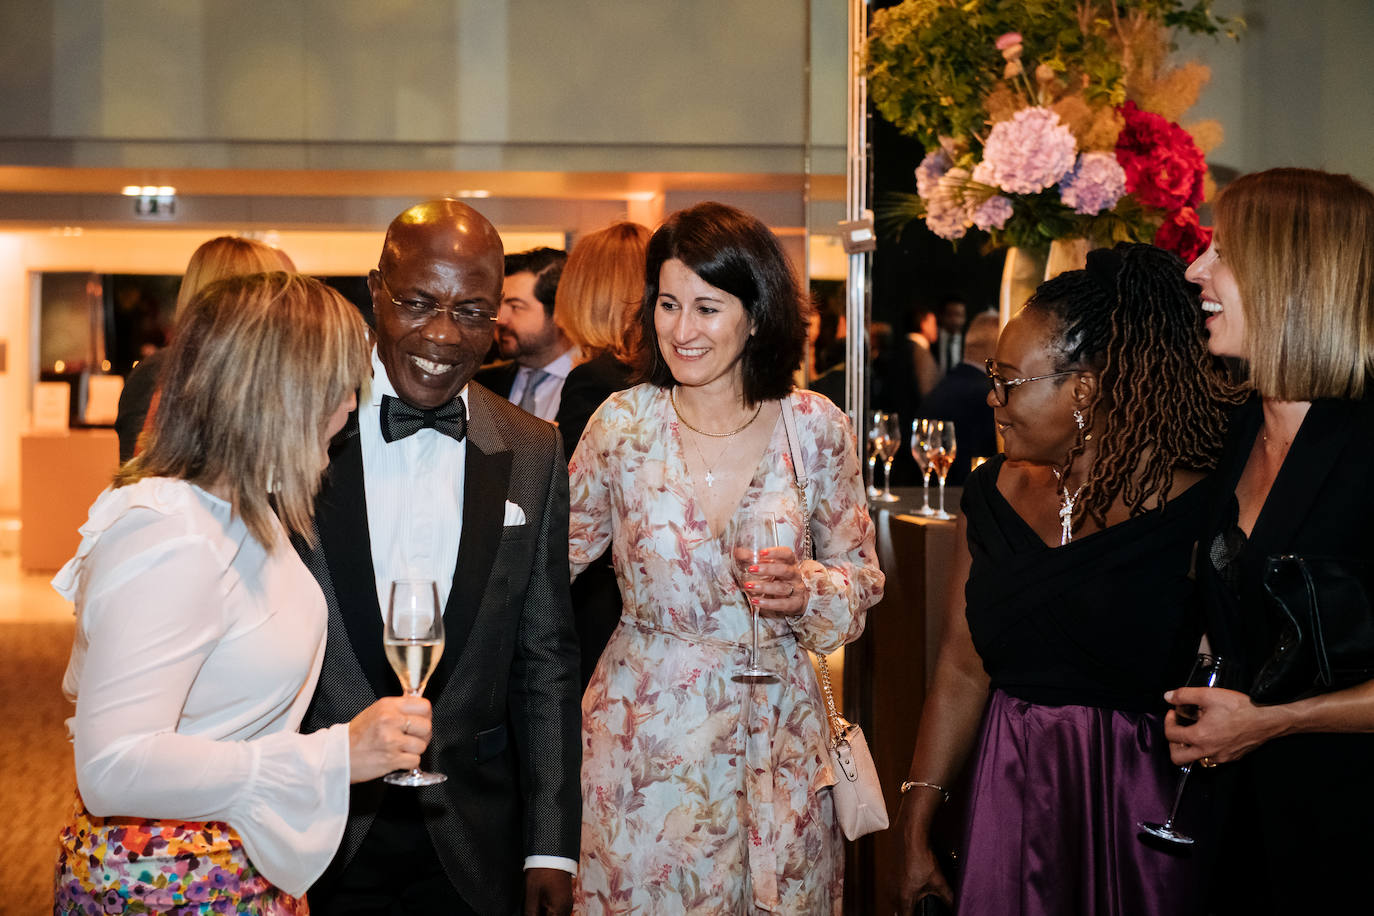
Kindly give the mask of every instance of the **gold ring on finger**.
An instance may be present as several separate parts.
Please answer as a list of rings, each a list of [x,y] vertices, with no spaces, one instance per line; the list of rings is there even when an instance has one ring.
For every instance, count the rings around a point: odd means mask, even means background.
[[[1201,766],[1205,768],[1212,768],[1218,764],[1209,757],[1211,756],[1205,756],[1198,759]]]
[[[408,716],[404,721],[402,730],[404,735],[408,736],[409,734],[408,730],[409,722]]]

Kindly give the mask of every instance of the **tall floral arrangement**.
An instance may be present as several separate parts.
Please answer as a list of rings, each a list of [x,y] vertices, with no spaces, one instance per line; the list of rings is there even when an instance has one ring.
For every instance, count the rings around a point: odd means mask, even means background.
[[[989,232],[995,243],[1039,248],[1058,238],[1152,241],[1189,259],[1207,245],[1211,231],[1199,225],[1196,209],[1210,189],[1203,152],[1219,143],[1222,131],[1213,121],[1182,127],[1178,122],[1211,74],[1202,64],[1169,65],[1176,32],[1235,35],[1240,22],[1215,15],[1208,0],[907,0],[874,14],[868,48],[869,91],[879,113],[928,150],[916,171],[916,195],[900,195],[879,210],[883,223],[901,225],[918,216],[939,236],[958,240],[973,226]]]

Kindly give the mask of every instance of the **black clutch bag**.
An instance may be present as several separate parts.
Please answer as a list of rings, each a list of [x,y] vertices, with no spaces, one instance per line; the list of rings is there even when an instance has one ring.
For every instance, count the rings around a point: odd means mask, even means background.
[[[1282,555],[1269,557],[1262,584],[1271,599],[1271,612],[1277,615],[1279,636],[1272,654],[1259,671],[1249,694],[1258,705],[1280,704],[1358,684],[1374,678],[1374,618],[1364,580],[1353,563],[1330,557]]]

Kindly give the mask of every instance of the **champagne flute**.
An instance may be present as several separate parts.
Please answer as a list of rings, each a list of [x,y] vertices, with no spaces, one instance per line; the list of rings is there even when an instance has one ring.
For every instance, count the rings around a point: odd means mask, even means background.
[[[953,420],[936,420],[931,423],[929,435],[926,441],[926,459],[938,476],[939,488],[939,509],[932,514],[934,518],[947,520],[955,518],[952,514],[946,511],[944,498],[946,479],[955,457],[957,445]]]
[[[444,647],[444,628],[436,584],[431,580],[397,580],[392,582],[389,606],[384,633],[384,647],[387,658],[401,682],[404,695],[420,696],[437,666]],[[447,775],[423,771],[417,767],[411,770],[388,773],[383,779],[390,784],[409,787],[433,785],[445,781]]]
[[[879,500],[886,502],[897,502],[899,498],[891,493],[891,467],[900,447],[901,432],[899,416],[895,413],[882,413],[883,443],[883,452],[885,475],[885,484]]]
[[[759,652],[759,610],[752,602],[753,595],[748,587],[751,583],[757,585],[762,581],[758,573],[749,570],[764,560],[764,554],[770,548],[777,546],[776,521],[772,514],[753,510],[745,510],[732,520],[729,535],[732,573],[744,596],[751,615],[751,643],[746,667],[735,675],[735,680],[775,680],[777,675],[761,666]]]
[[[1183,846],[1190,846],[1195,842],[1193,838],[1178,831],[1174,826],[1187,781],[1194,764],[1190,763],[1182,768],[1170,813],[1164,823],[1138,822],[1138,826],[1142,831],[1160,839]],[[1224,662],[1220,656],[1199,652],[1185,686],[1217,687],[1225,669]],[[1196,705],[1187,704],[1175,706],[1175,717],[1180,726],[1194,725],[1198,720],[1199,711]]]
[[[875,475],[876,463],[881,458],[881,440],[884,434],[882,421],[883,413],[875,411],[869,414],[869,420],[866,433],[868,455],[867,456],[867,495],[869,499],[877,499],[881,494],[876,485]]]
[[[929,484],[933,469],[927,457],[927,449],[932,421],[928,419],[913,420],[910,444],[911,453],[923,475],[922,495],[923,499],[922,505],[917,511],[918,515],[929,517],[936,515],[929,503]]]

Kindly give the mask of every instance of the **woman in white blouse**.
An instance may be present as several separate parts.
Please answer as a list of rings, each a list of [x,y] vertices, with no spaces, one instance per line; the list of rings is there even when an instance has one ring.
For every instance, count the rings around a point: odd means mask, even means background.
[[[296,732],[317,680],[324,649],[327,605],[319,587],[291,546],[290,535],[312,538],[312,503],[327,460],[327,443],[343,424],[368,369],[366,330],[357,312],[336,293],[314,280],[284,272],[225,279],[203,290],[183,313],[161,377],[162,402],[144,452],[124,466],[91,509],[78,553],[53,580],[58,591],[76,602],[77,630],[63,689],[77,706],[70,722],[80,798],[71,821],[63,831],[54,892],[56,913],[161,912],[188,905],[203,905],[187,912],[306,913],[302,893],[327,866],[343,831],[350,784],[416,765],[430,735],[429,704],[422,699],[391,697],[376,702],[351,722],[305,736]]]

